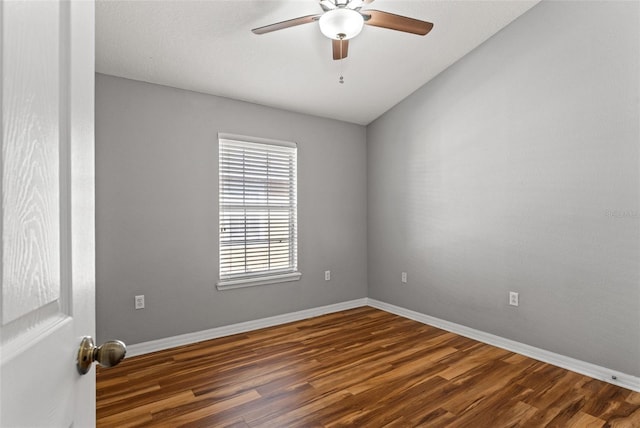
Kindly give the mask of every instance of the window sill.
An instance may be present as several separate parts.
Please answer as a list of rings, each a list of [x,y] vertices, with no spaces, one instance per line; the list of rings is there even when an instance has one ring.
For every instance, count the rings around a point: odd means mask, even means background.
[[[226,290],[249,287],[270,284],[286,282],[299,280],[301,276],[301,272],[291,272],[291,273],[251,278],[245,278],[230,280],[222,280],[216,283],[217,290]]]

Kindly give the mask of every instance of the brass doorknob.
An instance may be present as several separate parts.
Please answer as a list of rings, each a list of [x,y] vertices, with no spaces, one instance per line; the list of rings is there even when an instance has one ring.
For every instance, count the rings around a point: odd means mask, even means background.
[[[107,367],[112,367],[116,365],[125,357],[126,351],[126,345],[122,341],[116,340],[106,342],[98,347],[95,346],[93,339],[89,336],[85,336],[81,342],[77,358],[77,367],[80,374],[84,375],[90,370],[91,364],[95,361],[102,366]]]

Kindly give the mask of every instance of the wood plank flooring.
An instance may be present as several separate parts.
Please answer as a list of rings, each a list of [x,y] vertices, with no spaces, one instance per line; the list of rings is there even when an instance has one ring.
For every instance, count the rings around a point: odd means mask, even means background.
[[[97,422],[99,427],[163,426],[168,427],[455,427],[640,427],[640,394],[410,320],[369,307],[364,307],[127,359],[119,367],[97,370]]]

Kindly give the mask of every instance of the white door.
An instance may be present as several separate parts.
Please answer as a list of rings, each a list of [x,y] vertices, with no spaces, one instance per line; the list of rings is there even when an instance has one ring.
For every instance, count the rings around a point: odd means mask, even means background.
[[[0,427],[82,427],[95,425],[95,368],[83,377],[76,370],[76,357],[82,336],[95,334],[94,215],[94,3],[87,1],[56,1],[8,0],[0,3],[0,19],[2,150],[1,175],[2,193],[1,254],[2,260],[1,320],[0,382],[1,386]]]

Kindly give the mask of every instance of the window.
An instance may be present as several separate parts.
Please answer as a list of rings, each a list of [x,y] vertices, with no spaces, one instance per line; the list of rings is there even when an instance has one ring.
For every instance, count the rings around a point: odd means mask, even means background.
[[[219,134],[219,239],[220,281],[217,285],[218,289],[225,289],[296,280],[300,277],[297,267],[297,149],[294,143],[281,142]]]

